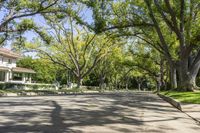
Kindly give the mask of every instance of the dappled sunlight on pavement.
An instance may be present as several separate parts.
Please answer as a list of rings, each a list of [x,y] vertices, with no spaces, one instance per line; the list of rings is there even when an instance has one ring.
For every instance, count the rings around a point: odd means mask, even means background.
[[[0,132],[5,133],[18,132],[22,133],[27,132],[56,133],[117,133],[124,132],[128,133],[139,132],[144,132],[175,133],[200,133],[200,126],[198,125],[190,118],[185,114],[173,108],[154,94],[142,92],[144,93],[136,92],[126,93],[120,92],[122,93],[95,94],[85,95],[50,96],[30,97],[4,97],[0,98]]]
[[[181,103],[182,110],[190,116],[200,122],[200,104],[191,104]]]

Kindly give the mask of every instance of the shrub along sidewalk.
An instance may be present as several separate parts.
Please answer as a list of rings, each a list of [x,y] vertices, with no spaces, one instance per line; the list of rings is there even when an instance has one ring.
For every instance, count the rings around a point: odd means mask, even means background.
[[[112,92],[112,90],[105,90],[97,89],[93,89],[79,88],[81,89],[75,88],[71,88],[73,89],[65,89],[51,90],[53,89],[47,90],[48,89],[44,90],[40,90],[34,89],[29,90],[19,89],[0,89],[0,96],[30,96],[45,95],[43,96],[48,95],[59,95],[76,94],[80,94],[97,93],[108,92]],[[122,92],[127,90],[121,90]],[[120,91],[119,89],[118,91]]]
[[[86,90],[76,89],[67,89],[51,90],[36,90],[34,89],[30,90],[16,89],[18,90],[12,89],[0,89],[0,96],[29,96],[44,95],[62,95],[66,94],[81,93],[84,91]]]

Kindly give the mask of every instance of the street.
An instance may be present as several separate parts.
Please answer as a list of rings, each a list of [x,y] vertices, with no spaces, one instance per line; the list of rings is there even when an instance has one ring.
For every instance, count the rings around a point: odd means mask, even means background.
[[[149,92],[112,92],[114,93],[96,94],[68,95],[64,96],[47,96],[25,97],[0,97],[0,133],[24,133],[28,132],[35,133],[147,133],[200,133],[200,126],[193,120],[185,114],[172,107],[172,106],[161,99],[156,95]]]

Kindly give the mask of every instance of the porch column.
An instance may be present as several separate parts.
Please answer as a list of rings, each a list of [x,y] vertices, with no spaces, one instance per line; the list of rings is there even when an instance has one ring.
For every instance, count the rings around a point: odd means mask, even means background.
[[[9,73],[9,80],[12,80],[12,75],[13,75],[11,70]]]
[[[22,82],[26,83],[25,82],[26,80],[26,76],[25,73],[22,73]]]
[[[6,71],[5,74],[5,82],[8,82],[9,80],[9,71]]]
[[[32,81],[31,74],[29,74],[29,83],[33,82]]]

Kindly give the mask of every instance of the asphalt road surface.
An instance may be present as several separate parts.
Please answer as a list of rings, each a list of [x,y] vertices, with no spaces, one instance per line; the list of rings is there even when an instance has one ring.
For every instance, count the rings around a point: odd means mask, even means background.
[[[146,92],[138,92],[124,93],[99,94],[57,96],[18,97],[0,97],[0,133],[147,133],[200,133],[200,125],[199,125],[185,114],[172,107],[171,105],[160,99],[157,95]]]

